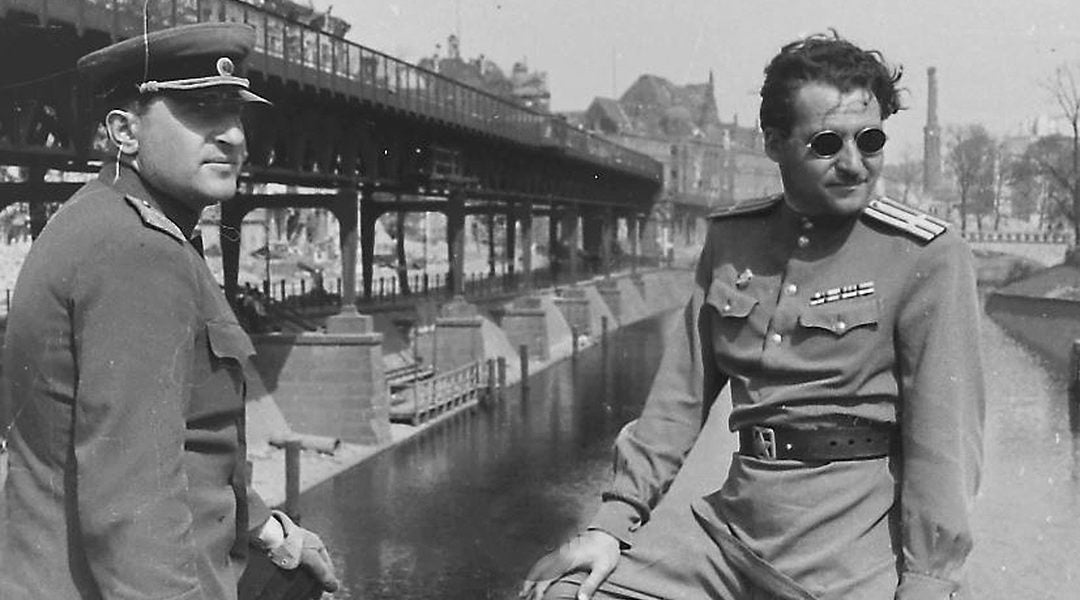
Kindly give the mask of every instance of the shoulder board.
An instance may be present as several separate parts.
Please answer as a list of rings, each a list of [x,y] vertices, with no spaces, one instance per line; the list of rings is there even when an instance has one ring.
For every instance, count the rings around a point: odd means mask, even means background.
[[[905,232],[925,242],[931,241],[945,232],[949,225],[946,221],[926,214],[887,198],[878,198],[871,201],[864,210],[863,214],[873,220],[890,226]]]
[[[130,206],[136,211],[146,226],[160,231],[169,235],[182,243],[186,242],[186,238],[176,225],[162,213],[153,207],[147,202],[130,195],[126,195],[125,199]]]
[[[716,210],[708,215],[708,219],[715,219],[756,213],[773,208],[782,200],[783,195],[773,195],[741,202]]]

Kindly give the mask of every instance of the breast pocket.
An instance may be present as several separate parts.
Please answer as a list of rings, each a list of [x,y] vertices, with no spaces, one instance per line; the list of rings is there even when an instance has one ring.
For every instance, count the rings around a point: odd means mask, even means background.
[[[215,372],[224,369],[231,374],[238,391],[242,391],[244,382],[243,363],[256,353],[249,337],[239,324],[231,321],[223,320],[213,320],[206,323],[207,338],[211,356],[211,367]]]
[[[740,291],[732,284],[724,280],[714,280],[706,294],[705,300],[707,309],[715,310],[719,318],[712,319],[712,326],[714,343],[725,342],[735,342],[747,336],[756,336],[749,324],[755,307],[758,303],[758,299],[747,293]]]
[[[740,291],[734,286],[722,280],[714,280],[709,289],[705,299],[706,303],[716,309],[721,318],[744,318],[749,315],[758,301],[755,297]]]
[[[857,330],[870,331],[876,331],[879,315],[879,304],[877,299],[870,299],[847,302],[843,301],[814,307],[808,307],[799,318],[799,323],[810,333],[814,331],[827,332],[838,338]]]

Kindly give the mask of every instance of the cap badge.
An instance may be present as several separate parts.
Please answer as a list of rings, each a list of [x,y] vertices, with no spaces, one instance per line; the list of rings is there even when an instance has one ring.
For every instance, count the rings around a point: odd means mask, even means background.
[[[748,268],[747,268],[739,274],[735,282],[736,287],[739,289],[744,289],[748,286],[754,275],[752,271]]]
[[[222,57],[218,58],[216,65],[217,71],[220,76],[232,76],[235,69],[233,61],[228,57]]]

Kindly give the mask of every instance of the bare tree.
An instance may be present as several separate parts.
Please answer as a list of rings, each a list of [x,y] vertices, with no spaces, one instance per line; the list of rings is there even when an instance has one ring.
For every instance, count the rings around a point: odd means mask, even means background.
[[[1080,65],[1067,63],[1058,67],[1047,86],[1062,115],[1069,123],[1071,130],[1071,154],[1067,172],[1058,172],[1055,176],[1067,192],[1071,201],[1070,220],[1073,226],[1074,244],[1080,243],[1080,78],[1078,72]]]
[[[978,228],[981,230],[981,217],[988,212],[993,201],[993,166],[996,143],[982,125],[970,125],[953,130],[947,158],[955,176],[959,194],[961,233],[966,231],[968,213],[976,215]]]
[[[999,232],[1002,215],[1002,209],[1005,193],[1009,183],[1009,168],[1008,163],[1013,159],[1008,153],[1004,142],[999,142],[992,149],[992,178],[991,182],[992,210],[994,220],[993,229]]]
[[[923,165],[921,160],[916,160],[908,154],[904,158],[902,162],[894,165],[888,165],[884,171],[889,181],[900,188],[900,201],[904,203],[909,202],[912,190],[920,186],[923,178]]]
[[[1036,213],[1039,217],[1039,229],[1048,228],[1055,217],[1071,222],[1072,213],[1071,198],[1069,191],[1072,182],[1068,176],[1070,159],[1069,154],[1069,142],[1065,137],[1056,135],[1040,138],[1028,145],[1023,154],[1013,160],[1009,166],[1009,183],[1013,191],[1014,210],[1020,217]]]

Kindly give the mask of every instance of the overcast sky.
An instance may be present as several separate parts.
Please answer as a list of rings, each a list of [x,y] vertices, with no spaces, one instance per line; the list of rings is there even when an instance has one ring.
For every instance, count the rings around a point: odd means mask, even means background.
[[[447,35],[458,31],[465,59],[483,54],[508,71],[515,61],[525,59],[531,70],[547,71],[553,110],[584,110],[595,96],[617,97],[643,73],[655,74],[680,84],[706,81],[710,70],[714,71],[719,112],[725,122],[737,115],[741,124],[754,125],[763,66],[783,44],[803,34],[823,31],[831,27],[862,46],[880,49],[889,61],[904,66],[909,109],[889,121],[890,160],[922,156],[922,129],[926,119],[926,68],[938,67],[940,121],[946,126],[980,122],[996,133],[1014,133],[1024,121],[1056,110],[1044,85],[1059,64],[1080,59],[1080,0],[819,0],[327,0],[314,0],[318,9],[333,5],[332,13],[351,22],[350,40],[412,62],[433,53],[439,43],[445,56]]]

